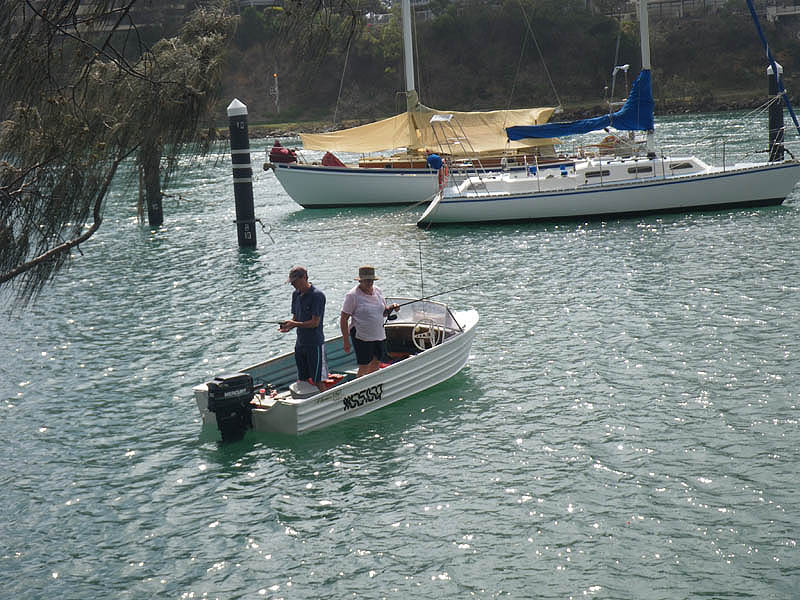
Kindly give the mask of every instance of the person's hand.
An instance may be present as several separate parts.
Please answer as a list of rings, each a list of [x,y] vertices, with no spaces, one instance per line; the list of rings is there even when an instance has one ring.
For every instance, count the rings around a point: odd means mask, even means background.
[[[345,353],[350,353],[350,344],[349,340],[345,337],[344,339],[343,337],[343,346]]]
[[[291,330],[291,322],[289,321],[285,321],[280,324],[279,329],[280,332],[285,333]]]

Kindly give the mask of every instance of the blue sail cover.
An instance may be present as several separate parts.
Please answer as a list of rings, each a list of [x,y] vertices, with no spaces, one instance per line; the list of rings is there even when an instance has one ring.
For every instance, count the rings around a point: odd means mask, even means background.
[[[551,123],[533,126],[515,126],[506,128],[508,139],[514,141],[529,138],[548,138],[585,133],[611,126],[618,130],[633,131],[649,131],[654,129],[654,104],[651,83],[651,75],[649,70],[642,70],[634,82],[624,105],[617,111],[609,115],[563,123]]]

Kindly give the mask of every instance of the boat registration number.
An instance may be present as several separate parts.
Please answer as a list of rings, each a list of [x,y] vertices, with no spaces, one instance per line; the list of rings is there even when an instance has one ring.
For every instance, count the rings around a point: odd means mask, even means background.
[[[342,400],[344,412],[345,411],[358,408],[367,403],[370,403],[381,399],[382,395],[382,384],[376,385],[343,397]]]

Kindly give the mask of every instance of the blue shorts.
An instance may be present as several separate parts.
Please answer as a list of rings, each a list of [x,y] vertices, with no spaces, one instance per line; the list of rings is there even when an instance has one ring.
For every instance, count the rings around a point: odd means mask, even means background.
[[[358,365],[368,365],[375,357],[380,361],[387,361],[386,344],[385,340],[373,341],[363,341],[356,338],[354,334],[354,330],[351,330],[351,340],[355,352]]]
[[[294,352],[298,376],[298,380],[307,380],[311,379],[314,383],[318,383],[326,378],[328,374],[324,345],[317,345],[313,346],[296,346]]]

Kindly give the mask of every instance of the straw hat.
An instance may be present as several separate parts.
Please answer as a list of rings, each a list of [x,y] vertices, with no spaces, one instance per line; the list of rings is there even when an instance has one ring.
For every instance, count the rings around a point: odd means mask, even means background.
[[[376,280],[380,279],[375,275],[375,268],[372,266],[366,265],[368,266],[362,266],[359,268],[358,277],[354,279],[357,281],[366,280]]]

